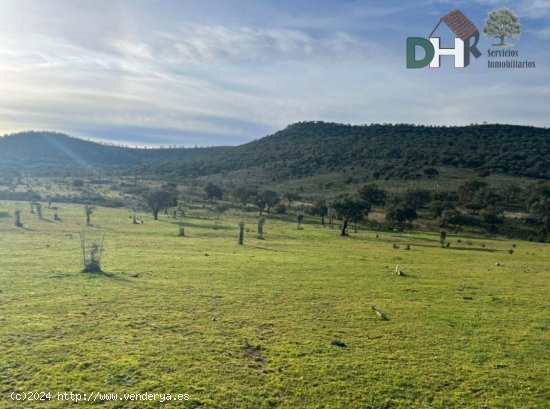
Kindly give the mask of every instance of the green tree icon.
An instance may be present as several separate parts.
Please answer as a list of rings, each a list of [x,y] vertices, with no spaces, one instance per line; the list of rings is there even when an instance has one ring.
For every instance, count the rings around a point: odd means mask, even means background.
[[[490,12],[484,26],[484,34],[488,37],[500,39],[500,44],[494,44],[500,46],[507,46],[504,41],[506,37],[512,38],[516,39],[520,37],[521,31],[521,26],[519,18],[513,11],[503,6],[502,8],[496,9]]]

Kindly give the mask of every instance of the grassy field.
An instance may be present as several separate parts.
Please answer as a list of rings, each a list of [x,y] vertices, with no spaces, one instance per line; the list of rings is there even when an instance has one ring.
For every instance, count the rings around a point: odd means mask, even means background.
[[[14,228],[14,203],[0,201],[0,408],[36,407],[55,408],[74,406],[55,399],[45,403],[12,401],[9,393],[16,391],[71,391],[77,393],[188,393],[189,401],[172,403],[113,401],[95,402],[96,407],[315,408],[544,408],[550,401],[550,306],[550,246],[535,243],[450,236],[451,248],[441,249],[437,234],[360,232],[341,239],[336,229],[322,228],[310,220],[298,231],[295,223],[268,219],[266,240],[255,239],[255,218],[249,214],[244,247],[237,244],[239,214],[229,212],[220,221],[184,218],[188,238],[177,237],[177,221],[165,216],[155,223],[149,215],[140,214],[143,224],[132,225],[129,210],[96,208],[89,237],[105,233],[104,274],[81,274],[79,232],[85,219],[82,206],[59,205],[62,221],[53,221],[53,210],[44,209],[45,220],[37,220],[26,203],[21,203],[23,228]],[[374,306],[388,317],[383,321],[370,308]],[[397,263],[406,275],[395,274]],[[346,347],[331,344],[340,340]]]

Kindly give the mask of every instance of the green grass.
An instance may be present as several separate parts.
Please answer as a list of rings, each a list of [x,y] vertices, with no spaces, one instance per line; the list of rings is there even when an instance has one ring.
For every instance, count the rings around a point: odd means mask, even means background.
[[[37,407],[60,408],[68,405],[56,400],[46,403],[17,403],[8,398],[12,391],[35,391],[188,393],[191,400],[165,407],[248,408],[543,408],[550,400],[549,308],[550,248],[544,244],[450,236],[451,248],[441,249],[436,234],[379,233],[364,231],[342,239],[336,229],[320,228],[311,220],[298,232],[294,223],[268,219],[264,242],[247,231],[244,246],[237,246],[238,214],[229,212],[214,230],[214,220],[184,218],[188,237],[178,238],[176,221],[164,215],[157,223],[143,213],[144,224],[132,225],[129,210],[97,208],[92,218],[95,233],[105,232],[104,274],[81,274],[79,237],[84,217],[83,207],[60,205],[62,222],[53,222],[53,211],[44,207],[45,221],[32,218],[27,204],[21,203],[23,230],[13,227],[13,217],[0,217],[0,408]],[[160,407],[158,402],[96,402],[97,407]],[[13,214],[14,203],[0,202],[0,211]],[[389,318],[381,321],[371,309],[374,305]],[[246,228],[255,229],[255,215],[248,215]],[[394,274],[397,263],[406,274],[403,278]],[[346,343],[346,348],[330,345],[334,339]]]

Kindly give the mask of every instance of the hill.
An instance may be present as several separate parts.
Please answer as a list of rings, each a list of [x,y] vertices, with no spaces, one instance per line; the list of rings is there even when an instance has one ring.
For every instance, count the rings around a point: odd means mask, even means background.
[[[501,125],[476,125],[461,127],[445,127],[402,125],[370,125],[358,126],[320,122],[299,122],[273,134],[238,147],[142,149],[106,145],[74,138],[62,134],[43,132],[27,132],[0,138],[0,171],[8,169],[55,174],[71,168],[115,167],[126,171],[141,161],[150,163],[151,170],[156,174],[177,177],[220,175],[246,170],[253,173],[267,175],[272,182],[340,172],[360,173],[374,179],[396,179],[405,180],[421,178],[438,167],[473,169],[482,174],[503,174],[542,179],[550,179],[550,129],[523,126]]]
[[[49,132],[31,132],[26,132],[8,135],[0,138],[0,171],[14,170],[42,174],[58,174],[63,171],[80,168],[129,167],[141,162],[150,162],[166,160],[176,158],[180,160],[196,156],[205,155],[218,151],[223,151],[225,147],[207,148],[199,148],[141,149],[109,145],[83,140],[59,133]]]
[[[242,169],[256,169],[270,175],[275,181],[310,176],[316,174],[358,169],[369,172],[375,179],[412,179],[421,177],[426,168],[438,166],[472,169],[487,173],[497,173],[546,179],[550,177],[550,129],[521,126],[501,125],[480,125],[461,127],[444,127],[401,125],[373,125],[357,126],[320,122],[302,122],[291,125],[274,134],[220,153],[216,157],[202,156],[167,162],[158,166],[162,171],[180,176],[187,176],[192,173],[215,174],[236,171]]]

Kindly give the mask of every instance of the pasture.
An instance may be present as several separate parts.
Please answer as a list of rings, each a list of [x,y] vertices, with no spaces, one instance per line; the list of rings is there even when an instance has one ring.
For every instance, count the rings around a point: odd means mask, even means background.
[[[295,222],[267,217],[265,241],[255,238],[257,214],[242,214],[232,209],[218,220],[193,217],[184,218],[186,237],[177,237],[178,221],[165,214],[156,222],[146,213],[137,214],[145,223],[133,224],[128,209],[95,208],[89,236],[105,234],[104,274],[82,274],[79,233],[85,223],[83,206],[58,204],[61,221],[54,221],[53,210],[44,207],[44,221],[31,214],[26,203],[21,203],[23,229],[14,227],[15,202],[0,202],[0,333],[0,407],[66,408],[69,403],[53,399],[48,402],[13,402],[8,395],[14,391],[58,391],[120,393],[188,393],[189,401],[175,403],[112,401],[96,402],[96,407],[317,408],[542,408],[550,402],[550,306],[550,248],[547,244],[448,235],[449,248],[440,248],[438,234],[360,231],[340,238],[337,229],[322,228],[317,219],[307,218],[299,231]],[[238,223],[243,218],[246,226],[244,246],[237,245]],[[380,310],[388,319],[380,319],[371,308]],[[397,264],[405,275],[395,274]]]

